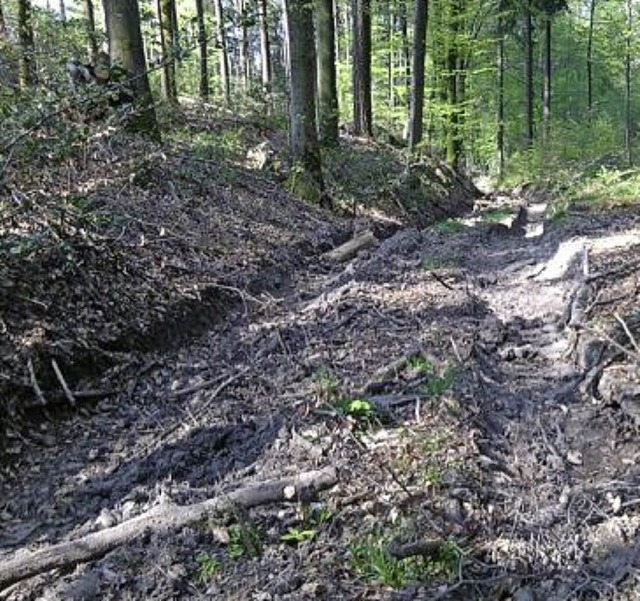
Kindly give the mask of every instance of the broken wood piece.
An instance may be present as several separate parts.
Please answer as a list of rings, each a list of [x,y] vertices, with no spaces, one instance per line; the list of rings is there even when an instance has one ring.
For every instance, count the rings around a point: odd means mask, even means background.
[[[47,405],[47,402],[39,385],[36,377],[35,372],[31,358],[29,358],[27,364],[30,380],[31,385],[38,400],[41,406]]]
[[[74,396],[68,385],[55,359],[51,359],[52,367],[55,373],[57,378],[61,385],[64,391],[66,397],[71,405],[71,406],[76,407],[76,401]]]
[[[405,368],[409,362],[423,355],[420,349],[415,349],[386,365],[376,370],[372,377],[363,387],[363,393],[369,393],[379,389],[380,384],[390,381],[397,380],[400,374]]]
[[[366,230],[345,243],[326,253],[323,256],[331,261],[340,262],[348,261],[355,257],[360,251],[376,245],[378,241],[374,234],[371,230]]]
[[[0,588],[52,569],[78,564],[104,555],[115,548],[145,534],[152,533],[161,534],[227,511],[239,506],[246,509],[264,504],[285,501],[285,490],[295,490],[295,498],[307,498],[319,491],[334,486],[338,480],[336,468],[328,468],[302,473],[296,476],[253,483],[235,490],[193,505],[179,506],[170,503],[156,506],[147,512],[115,526],[91,533],[78,539],[60,543],[34,551],[19,551],[11,558],[0,563]]]
[[[444,539],[429,539],[410,543],[402,545],[391,545],[388,552],[395,558],[400,560],[415,556],[432,557],[436,555],[441,549],[444,543]]]

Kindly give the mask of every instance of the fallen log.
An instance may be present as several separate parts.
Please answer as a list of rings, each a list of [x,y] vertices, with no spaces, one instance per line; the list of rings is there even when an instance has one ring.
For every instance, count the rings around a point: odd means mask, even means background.
[[[351,260],[353,258],[362,250],[376,245],[378,241],[373,232],[369,230],[365,230],[365,231],[343,244],[328,252],[324,256],[328,259],[337,262],[343,262]]]
[[[249,508],[270,503],[310,497],[317,491],[329,488],[337,483],[337,471],[332,467],[300,474],[293,477],[257,482],[208,500],[192,505],[180,506],[169,503],[157,506],[141,515],[110,528],[95,532],[78,539],[60,543],[34,551],[18,551],[11,559],[0,562],[0,588],[49,570],[84,562],[104,555],[115,548],[144,534],[153,533],[163,533],[229,510],[235,507]]]

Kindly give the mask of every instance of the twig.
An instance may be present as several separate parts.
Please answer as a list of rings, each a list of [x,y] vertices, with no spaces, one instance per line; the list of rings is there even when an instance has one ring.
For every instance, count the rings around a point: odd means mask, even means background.
[[[640,349],[634,337],[625,321],[616,313],[614,313],[615,319],[619,322],[630,341],[636,351],[640,356]]]
[[[605,340],[620,351],[636,361],[640,361],[640,353],[631,351],[607,334],[592,328],[580,322],[577,322],[572,326],[577,329],[582,329]]]
[[[31,358],[29,358],[27,364],[31,385],[35,393],[38,400],[42,406],[46,406],[47,402],[39,385],[36,377],[33,365]]]
[[[444,287],[449,290],[451,291],[455,291],[455,288],[445,282],[444,279],[433,271],[430,272],[430,273],[434,279]]]
[[[220,378],[209,380],[193,386],[174,391],[173,396],[175,397],[194,393],[212,386],[220,382]],[[223,390],[242,375],[247,372],[249,368],[247,367],[237,373],[231,376],[219,384],[219,385],[212,394],[213,399]]]
[[[76,400],[65,379],[55,359],[51,359],[51,364],[56,375],[63,389],[68,400],[72,407],[76,407]]]

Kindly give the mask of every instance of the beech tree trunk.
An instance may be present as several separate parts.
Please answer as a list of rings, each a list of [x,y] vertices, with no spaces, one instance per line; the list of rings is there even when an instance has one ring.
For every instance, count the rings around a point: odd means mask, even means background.
[[[545,47],[543,63],[543,135],[545,149],[549,143],[551,115],[552,73],[552,16],[548,14],[544,15]]]
[[[633,165],[632,145],[633,133],[631,100],[632,98],[632,84],[631,79],[633,55],[632,50],[633,14],[633,9],[632,0],[626,0],[627,18],[627,27],[625,57],[625,133],[624,138],[626,159],[629,166]]]
[[[224,14],[221,0],[213,0],[214,9],[216,24],[216,44],[220,54],[219,69],[220,67],[220,80],[225,107],[230,107],[230,88],[229,65],[229,59],[227,49]]]
[[[36,71],[34,47],[34,37],[32,23],[32,8],[30,0],[18,0],[18,33],[20,45],[19,76],[19,81],[20,87],[24,90],[35,83],[36,75]]]
[[[534,101],[533,78],[533,22],[531,8],[531,0],[525,0],[524,5],[524,62],[525,126],[525,144],[528,149],[533,148],[534,138]]]
[[[176,28],[177,24],[174,19],[174,8],[175,0],[158,0],[158,13],[160,24],[160,33],[162,53],[162,70],[161,87],[163,99],[173,104],[177,104],[177,88],[176,79],[175,56],[176,49],[174,42],[176,38]]]
[[[85,0],[85,7],[86,27],[88,43],[88,50],[90,62],[95,65],[97,60],[98,52],[99,51],[95,24],[95,14],[93,0]]]
[[[336,59],[334,12],[334,0],[317,0],[316,5],[317,9],[316,18],[318,62],[318,78],[319,128],[321,143],[330,146],[335,146],[338,142],[338,124],[339,118],[337,88]]]
[[[109,53],[112,64],[119,65],[124,68],[131,78],[131,86],[134,92],[134,100],[135,112],[129,123],[130,130],[148,135],[159,140],[160,135],[148,79],[147,70],[140,24],[138,0],[103,0],[105,20],[109,37]]]
[[[412,80],[410,104],[409,133],[409,152],[414,154],[422,139],[423,127],[425,71],[426,45],[426,37],[428,13],[428,0],[416,0],[414,12],[413,66],[412,71]]]
[[[199,91],[200,97],[203,101],[207,101],[209,97],[209,84],[208,61],[208,49],[207,36],[204,11],[203,0],[195,0],[197,20],[200,64],[199,77]]]
[[[504,173],[505,161],[505,125],[504,104],[505,92],[504,87],[505,65],[505,46],[503,21],[501,16],[498,16],[497,31],[497,63],[496,67],[497,75],[497,126],[496,141],[498,160],[499,178],[501,179]]]
[[[291,152],[298,165],[304,172],[304,177],[312,179],[320,194],[320,202],[324,191],[324,182],[322,173],[321,156],[316,127],[315,84],[315,63],[313,17],[308,5],[298,0],[285,0],[290,65],[289,69],[290,75],[290,140]]]
[[[587,105],[588,119],[591,120],[593,107],[593,35],[595,16],[596,6],[597,0],[591,0],[589,18],[589,25],[587,45]]]
[[[4,12],[2,4],[2,0],[0,0],[0,38],[6,38],[7,33],[6,24],[4,16]]]
[[[261,68],[263,93],[269,104],[270,98],[272,84],[271,46],[270,40],[267,16],[267,0],[258,0],[258,11],[260,35]]]
[[[371,0],[353,0],[353,87],[354,117],[354,128],[356,135],[372,136],[371,62]]]

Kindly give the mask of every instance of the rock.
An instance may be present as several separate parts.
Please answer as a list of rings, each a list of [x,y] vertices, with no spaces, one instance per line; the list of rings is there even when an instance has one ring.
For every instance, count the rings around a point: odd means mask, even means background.
[[[269,141],[264,141],[247,152],[245,164],[248,168],[260,171],[265,171],[272,170],[275,166],[277,154],[275,149]]]

